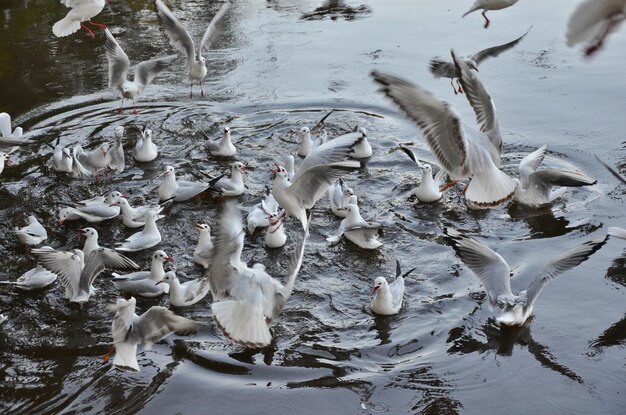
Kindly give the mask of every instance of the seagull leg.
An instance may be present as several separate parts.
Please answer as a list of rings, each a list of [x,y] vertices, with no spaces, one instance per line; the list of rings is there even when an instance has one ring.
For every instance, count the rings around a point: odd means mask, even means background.
[[[98,182],[99,182],[98,169],[96,168],[94,168],[95,177],[95,181]]]
[[[95,39],[95,37],[94,33],[81,22],[80,25],[83,29],[87,31],[89,36],[93,39]]]
[[[454,87],[453,78],[450,78],[450,82],[452,87],[455,94],[456,96],[458,93],[458,92],[455,86]]]
[[[140,113],[136,110],[135,105],[135,101],[133,97],[133,110],[132,114],[134,115],[138,115]]]
[[[440,191],[442,193],[448,190],[452,187],[458,183],[459,183],[459,180],[455,180],[455,181],[448,183],[441,188]]]
[[[193,81],[191,81],[190,86],[190,100],[193,96]]]
[[[126,98],[122,97],[122,101],[120,107],[117,111],[119,113],[123,113],[123,109],[124,99]]]
[[[623,15],[620,12],[609,17],[608,21],[606,22],[602,31],[599,36],[597,36],[595,41],[589,46],[585,49],[585,56],[588,57],[592,56],[594,53],[602,47],[605,39],[611,33],[612,29],[624,19]]]
[[[458,78],[457,77],[456,81],[458,88],[458,93],[463,94],[464,92],[461,86]]]
[[[489,27],[490,21],[487,17],[486,14],[487,10],[483,10],[482,14],[485,20],[484,28],[487,29]]]
[[[200,82],[201,93],[201,97],[204,97],[203,84],[203,80],[200,80],[199,84]]]
[[[106,26],[101,24],[95,23],[90,20],[87,21],[93,26],[100,28],[101,29],[105,29],[109,27]]]
[[[109,351],[109,352],[106,353],[102,358],[104,362],[108,362],[110,358],[110,355],[114,353],[115,351],[115,346],[113,345]]]

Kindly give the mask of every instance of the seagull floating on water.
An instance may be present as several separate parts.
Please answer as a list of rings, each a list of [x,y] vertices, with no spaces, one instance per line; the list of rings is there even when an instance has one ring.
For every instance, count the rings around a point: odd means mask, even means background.
[[[21,275],[16,281],[0,281],[0,284],[14,285],[16,288],[27,291],[44,288],[54,283],[57,279],[57,275],[38,264],[37,267],[30,270]]]
[[[539,294],[548,283],[562,273],[575,267],[583,262],[600,249],[606,242],[606,237],[585,242],[561,254],[551,261],[526,289],[516,295],[512,293],[510,286],[510,267],[501,256],[482,243],[453,229],[448,228],[443,231],[450,239],[457,254],[464,263],[477,277],[484,288],[491,309],[498,309],[500,314],[495,319],[500,323],[506,325],[522,325],[532,313],[534,304]]]
[[[197,80],[201,89],[201,96],[204,96],[203,85],[203,81],[207,74],[206,61],[202,54],[204,49],[209,47],[211,43],[215,42],[217,25],[229,9],[231,5],[230,1],[224,2],[209,24],[197,49],[195,48],[194,43],[190,35],[166,5],[160,0],[155,0],[157,13],[163,25],[166,34],[170,40],[171,45],[186,52],[189,70],[189,78],[191,82],[190,89],[190,99],[193,95],[193,82]]]
[[[282,212],[278,212],[276,213],[268,213],[268,219],[269,225],[266,231],[264,242],[266,247],[271,248],[279,248],[285,245],[287,240],[287,236],[284,229],[284,223],[285,219],[282,214]]]
[[[346,217],[347,212],[346,208],[349,202],[350,197],[354,195],[353,189],[348,187],[346,183],[341,178],[330,186],[328,191],[330,202],[331,211],[332,211],[334,215],[342,218]]]
[[[136,355],[138,344],[142,344],[144,350],[150,349],[153,343],[158,342],[172,333],[181,334],[189,334],[196,331],[198,323],[175,314],[166,308],[159,306],[153,306],[140,316],[135,313],[136,299],[132,296],[129,300],[119,299],[108,308],[115,313],[112,325],[112,334],[115,351],[113,365],[120,369],[136,371],[140,371]]]
[[[120,207],[116,206],[111,206],[116,199],[122,196],[120,192],[114,191],[104,196],[96,196],[90,199],[80,201],[76,203],[61,202],[61,204],[70,205],[59,210],[59,224],[63,224],[67,220],[72,220],[83,219],[91,223],[95,223],[115,218],[120,215]]]
[[[448,173],[444,169],[440,168],[437,174],[433,177],[431,164],[427,163],[422,163],[411,149],[401,145],[400,149],[411,158],[420,170],[421,174],[421,181],[415,193],[416,197],[420,202],[431,203],[440,200],[447,189],[451,187],[451,185],[442,186]]]
[[[119,90],[122,96],[122,102],[118,112],[123,112],[123,104],[125,99],[131,99],[133,103],[133,114],[138,114],[135,108],[135,96],[143,92],[144,88],[152,82],[153,78],[166,68],[172,62],[175,57],[170,56],[141,62],[134,67],[134,81],[128,81],[127,76],[131,67],[129,58],[119,45],[108,29],[105,29],[106,39],[105,45],[107,58],[109,65],[109,87]]]
[[[230,127],[224,127],[222,138],[219,140],[212,140],[203,132],[206,139],[205,145],[210,155],[214,156],[225,157],[231,157],[235,155],[237,151],[234,145],[231,140]]]
[[[581,2],[571,16],[568,22],[566,36],[567,46],[571,47],[579,43],[588,42],[584,50],[587,57],[590,57],[602,47],[607,37],[619,27],[626,18],[626,0],[586,0]]]
[[[518,183],[500,170],[501,164],[502,140],[497,114],[491,98],[481,82],[470,70],[468,66],[452,52],[452,57],[460,77],[460,81],[473,108],[480,126],[480,132],[463,124],[459,115],[449,104],[434,97],[432,93],[417,85],[393,75],[373,71],[372,75],[376,82],[382,85],[381,91],[399,106],[402,111],[417,124],[431,150],[442,167],[454,179],[472,178],[465,190],[465,196],[470,208],[475,209],[494,208],[512,199]]]
[[[87,22],[91,25],[105,30],[107,26],[92,22],[91,18],[99,14],[105,6],[105,0],[61,0],[61,4],[71,9],[64,18],[54,24],[52,30],[53,34],[57,37],[64,37],[79,31],[81,27],[95,40],[94,32],[82,23]]]
[[[33,143],[33,142],[23,137],[23,131],[22,127],[16,127],[12,132],[11,127],[11,118],[9,114],[3,111],[0,115],[0,148],[8,146],[14,146]]]
[[[215,321],[222,332],[235,343],[248,347],[263,347],[271,344],[272,338],[269,328],[275,324],[292,292],[296,277],[302,264],[306,239],[308,235],[308,228],[305,227],[303,236],[289,260],[286,280],[284,285],[266,273],[264,265],[256,263],[251,269],[241,262],[244,239],[243,225],[238,205],[233,201],[227,201],[219,218],[215,238],[215,244],[209,274],[211,289],[214,301],[211,305]],[[305,224],[311,222],[309,217]]]
[[[135,252],[154,247],[161,242],[162,238],[160,233],[156,224],[157,217],[157,213],[152,210],[145,211],[144,218],[145,222],[143,230],[132,235],[123,242],[114,250],[125,252]]]
[[[176,179],[174,166],[166,166],[163,174],[164,178],[163,181],[158,190],[158,194],[161,202],[168,200],[172,200],[174,202],[181,202],[186,201],[194,197],[207,190],[212,189],[212,186],[224,175],[221,175],[213,179],[209,182],[197,182],[178,180]]]
[[[29,245],[36,245],[42,242],[47,239],[48,235],[46,230],[37,219],[34,215],[29,215],[27,219],[29,224],[27,226],[20,228],[15,228],[15,232],[18,239],[21,243]]]
[[[514,5],[519,0],[476,0],[470,9],[461,16],[464,17],[473,12],[479,10],[483,10],[482,15],[485,20],[484,28],[486,29],[489,27],[490,21],[486,16],[486,12],[492,10],[498,10],[502,9],[507,8]]]
[[[214,188],[219,191],[222,196],[239,196],[244,193],[245,187],[242,174],[247,172],[248,165],[240,162],[235,162],[231,164],[230,173],[230,177],[224,177],[215,183]]]
[[[279,165],[274,171],[276,175],[272,188],[272,194],[280,206],[284,208],[285,215],[294,217],[301,222],[303,229],[308,229],[306,210],[312,208],[319,199],[323,196],[334,181],[351,171],[359,169],[362,165],[356,160],[346,160],[352,151],[353,147],[360,143],[366,136],[361,132],[347,134],[327,142],[316,148],[304,159],[293,180],[289,181],[286,169]]]
[[[59,279],[65,288],[65,297],[72,302],[82,303],[88,301],[92,291],[92,285],[96,277],[103,271],[117,271],[127,269],[139,269],[138,265],[126,257],[116,252],[106,248],[98,248],[85,257],[83,251],[76,249],[71,252],[57,251],[50,247],[34,248],[32,251],[38,258],[39,263],[48,270],[58,275]]]
[[[513,199],[516,203],[533,207],[537,207],[552,203],[555,200],[563,195],[567,191],[567,187],[578,187],[592,185],[598,181],[581,173],[577,173],[552,169],[547,169],[537,170],[544,158],[547,150],[547,145],[545,145],[524,157],[520,162],[519,167],[519,178],[514,197]],[[557,189],[553,191],[554,186],[564,186]]]
[[[136,161],[141,162],[150,162],[157,158],[158,154],[158,149],[157,145],[153,143],[152,138],[152,130],[145,127],[140,131],[141,136],[137,141],[134,148],[133,156]]]
[[[307,126],[303,127],[296,133],[301,139],[298,150],[298,155],[301,157],[305,157],[316,147],[316,143],[312,140],[312,134],[316,137],[320,145],[324,144],[327,140],[327,133],[324,122],[335,110],[331,110],[310,130]]]
[[[396,265],[396,274],[395,279],[391,284],[382,276],[376,278],[372,289],[372,293],[374,296],[371,303],[371,309],[373,313],[380,315],[392,315],[396,314],[400,311],[403,299],[405,288],[405,284],[404,277],[411,273],[415,268],[411,269],[402,276],[400,264],[397,260]]]
[[[341,235],[363,249],[376,249],[383,245],[378,239],[378,232],[385,227],[379,223],[365,221],[360,214],[358,206],[354,203],[349,203],[346,208],[347,214],[345,218],[340,222],[339,228],[336,234],[328,237],[326,241],[333,243],[339,242]]]
[[[82,149],[80,146],[76,146],[72,149],[63,146],[60,142],[60,136],[54,148],[53,157],[53,167],[55,171],[69,173],[73,174],[73,176],[81,178],[85,176],[89,176],[91,173],[82,165],[78,159],[78,155]]]
[[[97,182],[99,180],[98,173],[99,169],[105,169],[105,175],[108,174],[106,170],[111,162],[112,158],[110,151],[110,144],[105,142],[98,147],[90,151],[85,151],[78,143],[74,148],[74,152],[80,164],[87,170],[93,170]]]
[[[168,284],[158,284],[162,279],[165,274],[163,266],[165,262],[171,262],[174,260],[162,250],[156,250],[152,256],[150,271],[139,271],[128,274],[124,274],[112,273],[113,277],[112,282],[115,287],[119,290],[124,291],[133,295],[138,295],[144,297],[156,297],[168,292],[170,288]]]
[[[147,205],[134,208],[130,204],[125,196],[121,196],[114,201],[110,206],[119,206],[121,210],[122,220],[123,225],[129,228],[137,228],[145,225],[145,213],[150,210],[157,214],[156,220],[166,217],[163,215],[158,215],[163,209],[163,205],[151,206]]]
[[[279,206],[270,191],[262,200],[260,203],[256,204],[252,210],[249,213],[247,217],[247,229],[249,234],[252,235],[256,228],[263,228],[269,226],[269,222],[268,215],[273,214],[278,212]]]
[[[469,68],[478,72],[478,66],[485,60],[491,57],[497,57],[502,53],[516,46],[528,33],[532,29],[532,25],[522,36],[508,43],[484,49],[465,59],[463,59],[465,63]],[[455,94],[463,93],[463,90],[458,82],[459,74],[456,69],[454,63],[440,58],[434,58],[430,60],[429,67],[430,72],[437,78],[443,77],[450,78],[450,82]],[[457,81],[457,87],[454,86],[453,81],[455,78]]]
[[[169,270],[164,276],[159,283],[166,283],[170,285],[169,298],[170,305],[177,307],[181,307],[190,306],[198,302],[204,298],[210,289],[210,285],[208,276],[187,281],[181,284],[175,272]]]
[[[211,230],[209,224],[196,224],[195,228],[199,233],[199,239],[196,247],[193,253],[194,262],[204,267],[205,268],[209,268],[213,249],[213,243],[211,237]]]

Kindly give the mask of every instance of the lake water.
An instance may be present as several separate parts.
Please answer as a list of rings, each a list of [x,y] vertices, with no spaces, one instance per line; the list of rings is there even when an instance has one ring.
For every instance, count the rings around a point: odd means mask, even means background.
[[[140,373],[118,372],[100,358],[111,348],[109,304],[120,295],[103,275],[96,282],[99,292],[82,308],[66,303],[59,282],[47,290],[25,293],[2,285],[0,308],[10,319],[0,327],[0,410],[5,413],[322,414],[620,414],[626,402],[626,308],[625,243],[613,239],[588,261],[549,284],[538,300],[533,317],[522,328],[498,328],[474,275],[456,258],[441,229],[453,226],[481,239],[511,264],[513,291],[524,289],[551,258],[581,242],[604,235],[608,226],[626,226],[625,191],[594,159],[592,152],[624,171],[625,56],[626,30],[617,31],[593,60],[582,59],[581,51],[564,45],[565,24],[576,2],[525,0],[504,11],[490,12],[491,28],[484,30],[479,12],[460,19],[472,1],[349,0],[350,11],[318,12],[321,1],[237,1],[228,13],[215,50],[205,54],[209,68],[204,97],[189,98],[189,87],[182,59],[155,80],[136,101],[140,115],[118,114],[119,97],[109,89],[103,32],[93,40],[82,33],[55,39],[50,27],[67,12],[59,2],[3,0],[0,10],[0,109],[13,115],[15,123],[34,133],[40,144],[19,149],[0,178],[0,280],[13,280],[36,264],[33,256],[17,242],[11,229],[24,224],[25,214],[35,213],[49,230],[49,244],[61,250],[83,246],[77,229],[87,225],[81,222],[56,225],[57,202],[83,199],[113,189],[129,194],[133,203],[156,199],[157,175],[167,163],[189,172],[192,167],[213,173],[226,169],[229,161],[211,159],[203,148],[203,131],[216,139],[223,125],[230,125],[241,158],[256,169],[245,178],[248,191],[240,200],[246,210],[259,201],[274,163],[297,151],[295,129],[313,125],[330,109],[338,110],[326,122],[332,137],[357,124],[366,127],[375,154],[366,167],[346,179],[358,196],[363,216],[394,226],[382,235],[383,248],[367,252],[345,242],[331,247],[324,239],[339,226],[324,197],[317,205],[303,265],[292,297],[275,329],[272,346],[253,350],[230,344],[213,324],[209,296],[195,306],[174,311],[207,324],[195,336],[172,336],[139,354]],[[475,119],[464,95],[455,96],[447,80],[433,78],[426,69],[431,56],[448,56],[451,46],[462,56],[519,37],[533,24],[533,29],[516,48],[482,64],[479,75],[497,106],[504,137],[504,169],[514,174],[519,159],[543,144],[549,145],[548,165],[562,158],[598,180],[596,186],[571,191],[551,208],[529,209],[511,206],[484,212],[469,212],[459,190],[449,192],[440,204],[414,206],[412,194],[417,172],[396,146],[403,141],[424,148],[417,129],[381,96],[368,73],[373,69],[395,73],[422,85],[451,104],[470,122]],[[138,166],[127,151],[127,170],[100,181],[74,179],[52,171],[50,142],[94,146],[103,139],[111,140],[116,126],[147,123],[163,153],[155,162]],[[108,25],[133,62],[174,53],[159,25],[152,0],[113,1],[94,21]],[[202,274],[190,258],[197,239],[194,222],[214,223],[221,201],[205,195],[171,207],[160,224],[163,240],[159,247],[175,258],[174,269],[192,278]],[[392,279],[397,259],[405,270],[417,267],[406,282],[405,305],[396,317],[374,317],[369,310],[371,283],[379,274]],[[243,258],[265,263],[272,275],[284,276],[285,262],[299,236],[299,224],[289,222],[287,247],[274,251],[264,249],[262,231],[247,239]],[[220,4],[214,2],[176,0],[168,3],[197,40]],[[95,225],[105,247],[133,233],[116,220]],[[167,298],[138,301],[139,312],[157,304],[168,305]],[[152,250],[130,256],[146,267]],[[130,150],[137,133],[130,132],[125,145]]]

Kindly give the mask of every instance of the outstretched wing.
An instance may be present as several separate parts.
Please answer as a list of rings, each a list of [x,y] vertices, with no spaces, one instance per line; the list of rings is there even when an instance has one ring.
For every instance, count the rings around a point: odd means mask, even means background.
[[[88,293],[93,282],[98,275],[104,271],[138,270],[140,268],[136,263],[125,256],[108,248],[101,247],[90,252],[85,262],[85,266],[80,281],[80,289]]]
[[[529,176],[536,171],[539,166],[543,161],[547,150],[547,145],[543,145],[543,146],[531,153],[525,156],[520,162],[518,169],[520,178],[520,182],[523,188],[527,188],[529,183]]]
[[[193,41],[189,34],[179,21],[164,3],[160,0],[156,0],[155,3],[157,9],[157,13],[163,25],[164,30],[170,41],[173,46],[178,49],[185,50],[189,63],[194,62],[195,50]]]
[[[153,306],[138,318],[132,327],[133,335],[137,336],[145,346],[149,347],[153,343],[157,342],[174,332],[178,334],[188,334],[197,331],[198,324],[192,320],[179,316],[167,308],[159,306]]]
[[[176,57],[176,55],[172,55],[166,57],[145,61],[142,62],[136,66],[135,71],[134,80],[141,90],[146,86],[150,84],[154,78],[156,76],[162,71],[167,68]]]
[[[472,60],[478,65],[487,58],[492,57],[496,57],[502,53],[516,46],[529,32],[533,26],[531,26],[523,35],[516,39],[510,42],[500,45],[492,47],[482,50],[478,52],[472,56]]]
[[[217,32],[216,28],[219,23],[223,17],[230,8],[232,4],[231,2],[227,0],[220,8],[209,24],[204,34],[197,52],[196,58],[198,59],[201,57],[202,51],[206,48],[210,48],[215,41],[216,34]]]
[[[126,80],[127,74],[130,68],[130,62],[128,57],[119,45],[107,27],[105,30],[106,40],[105,42],[106,54],[109,65],[109,88],[121,88],[122,84]]]

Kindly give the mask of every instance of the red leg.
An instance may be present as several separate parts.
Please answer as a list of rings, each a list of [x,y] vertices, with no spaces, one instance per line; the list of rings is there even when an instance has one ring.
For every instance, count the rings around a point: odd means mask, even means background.
[[[99,182],[98,170],[96,169],[94,169],[95,175],[95,181],[98,182]]]
[[[484,28],[487,29],[489,27],[490,21],[487,17],[486,14],[486,10],[483,10],[482,14],[485,20]]]
[[[102,358],[104,362],[108,362],[110,358],[110,355],[114,353],[115,351],[115,346],[112,346],[108,353],[103,356]]]
[[[450,78],[450,82],[452,87],[455,94],[456,96],[458,93],[456,87],[455,87],[453,82],[453,78]]]
[[[136,110],[135,105],[135,101],[133,97],[133,110],[132,114],[134,115],[138,115],[140,113]]]
[[[81,22],[80,25],[83,29],[87,31],[89,36],[93,38],[91,39],[95,39],[95,37],[94,33]]]
[[[192,98],[193,94],[193,81],[191,81],[190,86],[190,99]]]
[[[461,86],[458,77],[456,80],[458,88],[458,93],[463,94],[464,92]]]
[[[119,113],[123,113],[123,107],[124,101],[124,97],[122,97],[122,101],[120,107],[117,111]]]
[[[105,173],[105,177],[108,177],[108,166],[105,166],[105,167],[104,171],[105,169],[104,175]]]
[[[204,97],[203,84],[203,80],[201,80],[200,83],[201,93],[201,97]]]
[[[106,26],[101,24],[95,23],[90,20],[87,21],[93,26],[97,27],[101,29],[105,29],[108,27]]]

